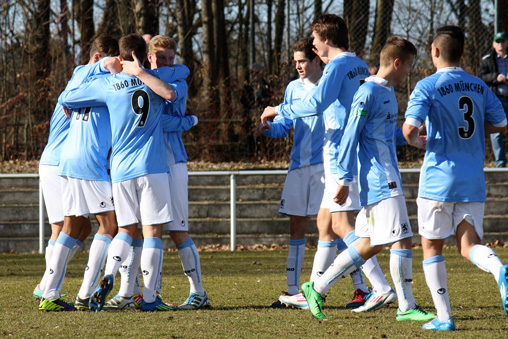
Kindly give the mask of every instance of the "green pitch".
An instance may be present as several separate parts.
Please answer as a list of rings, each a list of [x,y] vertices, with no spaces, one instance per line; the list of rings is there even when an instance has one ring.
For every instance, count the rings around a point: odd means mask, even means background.
[[[396,305],[366,314],[353,314],[343,306],[354,295],[350,278],[339,282],[328,294],[324,307],[328,321],[319,321],[311,316],[310,311],[289,309],[273,309],[269,307],[286,287],[285,280],[285,264],[287,251],[201,252],[201,261],[205,288],[209,296],[212,307],[204,310],[151,313],[144,313],[137,311],[91,313],[87,312],[45,313],[38,311],[37,304],[32,296],[32,290],[41,277],[44,269],[44,259],[42,255],[0,254],[0,337],[27,338],[211,338],[323,338],[327,337],[360,338],[497,338],[508,337],[508,316],[503,312],[498,288],[493,277],[458,256],[456,249],[447,249],[444,253],[448,270],[448,284],[457,331],[453,333],[431,332],[421,330],[421,323],[395,322]],[[181,304],[188,296],[188,280],[183,274],[177,253],[166,253],[164,260],[163,295],[165,302],[175,305]],[[434,311],[430,293],[425,283],[421,264],[422,254],[421,249],[414,249],[413,273],[414,277],[413,290],[417,301],[425,310]],[[63,289],[68,301],[73,301],[79,288],[88,257],[87,253],[78,253],[70,263]],[[314,251],[308,250],[306,254],[302,276],[304,281],[309,277]],[[389,251],[385,250],[377,258],[390,283],[388,263]],[[508,249],[497,248],[496,252],[504,262],[508,264]],[[118,274],[116,286],[111,295],[117,291],[119,280]]]

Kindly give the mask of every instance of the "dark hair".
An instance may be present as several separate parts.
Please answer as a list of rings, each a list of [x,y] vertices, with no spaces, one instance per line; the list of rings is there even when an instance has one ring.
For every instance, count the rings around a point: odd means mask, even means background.
[[[146,56],[146,43],[144,39],[140,36],[136,34],[130,34],[121,38],[119,42],[120,51],[120,55],[124,60],[129,61],[133,61],[132,54],[133,51],[142,64]]]
[[[299,40],[295,43],[293,45],[293,52],[302,52],[304,53],[306,58],[310,60],[314,60],[314,58],[318,56],[317,55],[313,50],[313,38],[311,37],[307,37]]]
[[[90,59],[97,53],[99,53],[101,57],[112,56],[119,56],[119,49],[118,40],[112,37],[107,34],[101,34],[94,40],[90,48]]]
[[[436,30],[436,35],[433,41],[434,45],[439,48],[441,54],[444,60],[449,62],[458,63],[463,53],[464,47],[465,38],[463,30],[459,27],[450,25],[441,27]]]
[[[400,37],[395,36],[388,39],[385,44],[380,54],[380,65],[385,66],[389,65],[396,59],[400,59],[403,63],[407,60],[412,56],[416,57],[417,53],[416,47],[408,40]]]
[[[340,17],[334,14],[325,14],[318,16],[314,21],[312,25],[312,31],[315,31],[322,40],[329,40],[337,47],[342,48],[348,50],[349,46],[348,37],[348,30],[345,21]]]

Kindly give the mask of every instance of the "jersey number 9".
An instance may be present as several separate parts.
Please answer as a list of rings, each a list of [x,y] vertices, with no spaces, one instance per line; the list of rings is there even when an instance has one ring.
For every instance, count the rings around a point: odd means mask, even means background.
[[[145,126],[146,121],[148,117],[150,106],[149,97],[146,91],[142,90],[136,90],[133,94],[131,99],[131,103],[134,113],[141,116],[137,126],[141,128]]]

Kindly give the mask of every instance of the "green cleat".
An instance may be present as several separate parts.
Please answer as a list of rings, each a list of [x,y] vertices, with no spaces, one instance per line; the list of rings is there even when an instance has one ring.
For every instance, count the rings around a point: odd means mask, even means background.
[[[302,291],[308,304],[309,309],[313,315],[315,317],[319,319],[327,319],[325,315],[322,313],[323,297],[319,293],[314,290],[312,281],[302,284]]]
[[[428,321],[433,320],[436,316],[436,315],[430,312],[425,311],[417,305],[416,306],[416,307],[405,312],[400,311],[400,309],[397,310],[397,314],[396,319],[398,321]]]
[[[66,302],[61,299],[50,300],[43,298],[42,299],[39,305],[39,310],[44,311],[77,311],[77,309],[71,304]]]

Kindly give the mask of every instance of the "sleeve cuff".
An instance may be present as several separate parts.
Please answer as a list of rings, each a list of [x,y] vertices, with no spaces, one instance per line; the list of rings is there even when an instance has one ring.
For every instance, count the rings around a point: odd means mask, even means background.
[[[344,179],[339,179],[338,182],[339,185],[346,186],[350,186],[351,184],[351,182]]]
[[[504,120],[496,124],[492,124],[496,127],[503,127],[507,126],[507,119],[505,118]]]
[[[193,120],[193,126],[196,126],[198,123],[198,117],[194,115],[192,116]]]
[[[416,119],[412,118],[406,118],[405,123],[407,124],[415,127],[418,128],[422,125],[422,123]]]

